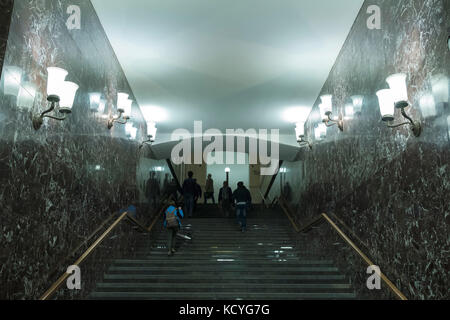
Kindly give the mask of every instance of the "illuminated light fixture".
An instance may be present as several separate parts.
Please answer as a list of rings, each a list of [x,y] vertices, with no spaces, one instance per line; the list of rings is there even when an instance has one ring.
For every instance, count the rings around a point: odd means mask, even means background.
[[[142,143],[141,148],[144,144],[149,143],[150,145],[155,142],[156,138],[157,129],[156,124],[157,119],[161,120],[161,121],[166,118],[165,112],[162,108],[154,106],[146,106],[141,109],[142,112],[147,125],[147,137],[148,139]]]
[[[310,149],[312,149],[312,144],[308,141],[304,140],[305,134],[305,130],[304,125],[305,127],[305,122],[300,122],[296,124],[296,128],[295,130],[296,134],[296,138],[298,143],[300,147],[307,146],[309,146]]]
[[[97,111],[98,114],[104,114],[104,113],[106,106],[106,100],[104,99],[100,99],[99,104]]]
[[[315,139],[318,141],[325,139],[327,131],[327,127],[324,123],[320,123],[315,129]]]
[[[449,81],[448,77],[442,74],[432,76],[431,83],[433,96],[435,101],[436,105],[441,106],[441,104],[443,108],[447,108],[449,104],[449,89],[450,91]]]
[[[419,104],[422,114],[422,116],[425,118],[433,117],[437,115],[436,105],[434,99],[433,95],[429,94],[425,94],[420,98],[419,103]]]
[[[323,95],[325,96],[321,96],[322,104],[318,107],[320,108],[320,112],[322,117],[324,116],[323,121],[326,127],[330,127],[336,125],[337,125],[340,131],[344,131],[344,126],[343,117],[341,113],[337,119],[333,119],[331,118],[332,112],[332,95]]]
[[[21,68],[14,66],[6,66],[5,68],[4,79],[4,93],[5,95],[9,95],[17,97],[19,93],[23,71]]]
[[[66,82],[65,79],[68,74],[67,70],[55,67],[50,67],[46,70],[48,71],[47,90],[47,101],[50,102],[50,107],[39,115],[40,114],[34,114],[32,120],[34,129],[37,130],[42,126],[43,118],[46,117],[56,120],[61,121],[66,119],[66,115],[71,113],[71,111],[76,93],[79,87],[78,85],[72,82]],[[54,111],[57,106],[59,106],[59,112],[65,115],[63,117],[51,116],[47,114]]]
[[[131,117],[131,113],[133,100],[127,100],[124,105],[124,112],[123,114],[124,118],[129,118]]]
[[[129,119],[130,119],[131,111],[131,105],[133,101],[132,100],[128,100],[129,95],[125,93],[120,93],[120,91],[117,95],[117,112],[119,113],[116,117],[112,116],[109,119],[107,125],[108,129],[111,129],[113,127],[114,123],[125,124],[126,124]]]
[[[225,173],[230,173],[231,171],[229,167],[225,168]]]
[[[353,111],[355,115],[360,115],[362,111],[363,102],[364,98],[364,96],[360,95],[354,95],[356,96],[352,96],[351,99],[353,103]]]
[[[420,121],[414,121],[405,113],[405,108],[409,106],[406,82],[406,75],[401,73],[389,76],[386,81],[389,85],[390,89],[384,89],[377,92],[382,120],[386,122],[390,122],[394,120],[395,108],[400,109],[403,117],[409,121],[397,124],[388,124],[388,127],[393,128],[399,127],[405,125],[409,125],[415,137],[420,137],[422,130],[422,126]]]
[[[19,90],[17,101],[17,106],[20,107],[27,109],[31,109],[33,108],[36,92],[36,87],[30,82],[26,82],[21,85],[21,86]]]
[[[90,107],[91,111],[94,112],[99,112],[99,108],[101,99],[101,93],[95,92],[93,93],[89,93]]]
[[[354,105],[352,103],[348,103],[347,105],[346,103],[345,110],[345,118],[348,119],[353,119],[355,113],[354,110]]]
[[[280,168],[279,171],[281,173],[287,173],[287,169],[285,168]]]
[[[137,127],[136,129],[133,125],[133,123],[128,123],[126,124],[125,125],[125,130],[130,140],[134,140],[136,139],[137,131]]]
[[[395,102],[394,95],[390,89],[384,89],[377,92],[379,103],[380,111],[382,116],[382,120],[386,122],[390,122],[394,120]],[[421,127],[420,123],[413,122],[411,118],[407,114],[402,107],[402,115],[410,121],[398,124],[388,124],[388,127],[394,128],[405,125],[410,124],[414,134],[417,138],[421,133]]]

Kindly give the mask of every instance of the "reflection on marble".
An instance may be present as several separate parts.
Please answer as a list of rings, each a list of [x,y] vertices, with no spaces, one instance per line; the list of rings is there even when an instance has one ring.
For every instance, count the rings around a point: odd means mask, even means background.
[[[296,163],[285,163],[288,172],[286,178],[294,192],[291,204],[297,213],[296,220],[301,224],[323,212],[329,213],[409,299],[448,299],[450,235],[450,203],[447,198],[450,193],[450,127],[448,98],[450,69],[450,56],[447,46],[446,22],[450,21],[450,2],[442,0],[411,1],[370,0],[365,3],[320,94],[332,94],[335,114],[343,109],[351,96],[358,94],[364,95],[362,113],[345,122],[345,130],[342,134],[336,127],[328,128],[326,137],[321,143],[315,142],[312,151],[303,148]],[[341,269],[345,270],[362,298],[392,297],[388,291],[371,292],[365,287],[366,267],[330,227],[325,224],[306,235],[308,249],[333,258]],[[409,100],[412,106],[406,110],[413,118],[422,121],[423,132],[420,138],[414,137],[408,126],[392,129],[382,122],[375,92],[386,87],[385,77],[398,72],[407,74]],[[382,30],[368,30],[366,24],[366,6],[375,4],[381,7],[382,13]],[[311,116],[306,127],[308,137],[313,137],[318,120]],[[401,121],[401,114],[396,110],[397,121]],[[317,112],[319,98],[312,113]]]
[[[0,180],[1,244],[0,299],[34,299],[39,297],[87,247],[83,247],[72,257],[66,257],[73,250],[111,214],[132,204],[137,206],[139,216],[148,219],[154,214],[143,202],[141,172],[165,165],[157,161],[143,160],[147,155],[138,148],[145,130],[145,122],[137,105],[133,106],[132,119],[137,131],[136,139],[130,139],[125,132],[125,126],[116,124],[111,131],[107,129],[105,116],[115,111],[117,92],[127,92],[135,100],[131,90],[91,4],[88,0],[77,1],[82,13],[82,29],[69,31],[66,26],[66,9],[73,1],[15,0],[0,89]],[[111,258],[132,256],[137,238],[149,235],[138,234],[129,223],[123,223],[81,266],[83,290],[71,292],[64,288],[57,294],[62,298],[83,298],[89,293],[96,280],[100,279]],[[51,66],[61,66],[69,72],[68,80],[80,84],[72,111],[65,121],[46,120],[38,132],[32,128],[30,113],[42,112],[46,107],[47,70]],[[6,67],[18,67],[23,70],[14,92],[5,91]],[[91,92],[101,92],[106,107],[103,114],[92,112],[89,96]]]

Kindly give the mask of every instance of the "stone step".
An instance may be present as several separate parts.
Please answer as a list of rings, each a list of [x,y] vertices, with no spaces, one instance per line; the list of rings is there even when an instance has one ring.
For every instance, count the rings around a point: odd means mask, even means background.
[[[141,291],[157,291],[159,290],[169,292],[196,292],[200,291],[211,292],[262,292],[266,291],[273,292],[277,290],[285,292],[352,292],[351,284],[335,284],[331,283],[327,284],[314,283],[300,284],[268,284],[252,283],[248,284],[239,282],[218,284],[200,283],[132,283],[122,282],[120,283],[98,283],[96,291],[108,291],[127,292],[132,291],[136,292]]]
[[[197,275],[192,274],[188,276],[181,274],[168,275],[160,274],[114,274],[106,273],[104,276],[104,282],[119,281],[154,282],[169,282],[174,283],[184,281],[182,282],[201,283],[214,283],[214,284],[239,280],[244,283],[248,282],[267,283],[285,283],[283,282],[292,283],[346,283],[346,278],[340,274],[320,275],[322,274],[292,275],[265,275],[245,274],[237,276],[231,273],[204,274],[200,273]]]
[[[108,272],[110,274],[114,273],[116,274],[120,273],[133,274],[170,274],[179,273],[188,276],[192,274],[196,274],[223,273],[237,273],[241,275],[246,274],[273,274],[277,275],[298,274],[337,274],[339,270],[335,267],[301,267],[271,266],[249,267],[236,264],[222,264],[222,265],[198,267],[194,269],[189,266],[184,267],[174,266],[159,267],[141,266],[113,266],[109,267]]]
[[[165,299],[176,300],[239,300],[284,300],[288,299],[293,300],[302,300],[307,299],[316,300],[320,299],[329,300],[334,300],[355,299],[355,293],[340,293],[336,292],[322,293],[288,293],[284,292],[250,293],[220,292],[222,293],[206,292],[190,293],[189,295],[182,292],[177,293],[167,292],[152,292],[95,292],[91,293],[90,298],[95,299],[118,299],[122,300],[131,299],[152,299],[161,300]]]
[[[113,263],[116,266],[131,266],[136,265],[140,266],[144,265],[155,266],[163,266],[170,265],[182,267],[185,266],[209,266],[222,265],[224,262],[218,262],[217,259],[211,260],[213,259],[206,260],[206,259],[195,261],[187,261],[183,259],[177,260],[172,259],[124,259],[114,260]],[[272,261],[264,259],[265,260],[259,260],[245,261],[241,262],[241,265],[250,266],[248,267],[257,266],[291,266],[295,267],[310,266],[333,266],[333,261],[329,260],[297,260],[289,262],[287,260],[286,262]]]

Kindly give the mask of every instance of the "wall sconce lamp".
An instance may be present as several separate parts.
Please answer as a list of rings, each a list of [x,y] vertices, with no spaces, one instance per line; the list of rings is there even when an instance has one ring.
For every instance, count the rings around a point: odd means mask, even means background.
[[[23,71],[21,68],[14,66],[5,66],[4,78],[3,83],[3,89],[4,95],[9,95],[17,97],[19,93],[21,81],[23,73]]]
[[[344,126],[343,117],[341,113],[336,120],[331,118],[332,112],[332,95],[325,95],[321,97],[322,102],[319,106],[321,115],[325,115],[327,117],[323,119],[324,124],[328,127],[332,126],[337,125],[340,131],[344,131]]]
[[[436,105],[443,109],[448,108],[449,104],[450,89],[450,85],[449,80],[447,76],[443,74],[437,74],[439,75],[434,75],[431,80],[432,90],[432,92]]]
[[[127,135],[130,140],[135,140],[137,135],[137,127],[136,129],[133,125],[133,123],[126,123],[125,126],[125,131]]]
[[[66,115],[71,113],[71,111],[76,93],[79,87],[76,83],[64,81],[68,73],[65,69],[54,67],[50,67],[46,70],[48,71],[47,94],[47,100],[50,104],[50,108],[39,114],[33,115],[32,120],[34,129],[39,130],[43,123],[43,119],[46,117],[56,120],[61,121],[66,119]],[[59,107],[59,112],[65,116],[61,117],[48,115],[48,113],[53,112],[58,105]]]
[[[117,106],[117,112],[119,113],[116,117],[112,116],[109,118],[107,126],[109,130],[113,127],[114,123],[124,124],[128,123],[127,122],[130,118],[131,112],[131,108],[133,100],[128,99],[129,95],[125,93],[118,93]]]
[[[296,129],[295,129],[297,140],[298,143],[300,147],[307,146],[309,146],[310,149],[312,149],[312,145],[309,141],[305,140],[304,139],[305,135],[305,131],[304,126],[305,126],[305,122],[300,122],[296,124]]]
[[[324,123],[320,123],[315,129],[315,139],[318,141],[324,140],[326,136],[327,131],[327,127]]]
[[[147,124],[147,132],[148,140],[144,141],[143,144],[148,143],[151,145],[151,144],[155,142],[157,129],[156,124],[156,123],[152,121],[148,121]]]
[[[409,125],[413,133],[416,137],[421,136],[422,128],[420,121],[414,121],[405,113],[405,108],[409,106],[406,82],[406,74],[395,74],[388,77],[386,80],[389,85],[390,89],[384,89],[377,92],[382,120],[386,122],[390,122],[394,120],[394,116],[395,108],[400,109],[403,117],[409,121],[397,124],[388,124],[388,127],[393,128],[399,127],[405,125]]]

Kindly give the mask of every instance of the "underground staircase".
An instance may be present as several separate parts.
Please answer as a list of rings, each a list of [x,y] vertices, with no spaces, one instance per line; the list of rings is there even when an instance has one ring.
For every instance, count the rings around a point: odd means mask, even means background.
[[[183,220],[184,229],[182,233],[192,234],[192,240],[177,239],[177,251],[174,256],[168,258],[166,244],[167,233],[162,229],[156,235],[140,242],[136,258],[115,260],[106,273],[102,282],[98,283],[94,292],[90,294],[90,299],[137,299],[230,300],[321,299],[355,299],[354,291],[345,276],[334,266],[333,261],[318,259],[305,252],[296,250],[296,240],[288,220],[281,212],[276,210],[262,213],[258,210],[249,214],[247,232],[241,232],[235,219],[222,217],[216,207],[208,205],[202,207],[194,218]]]

